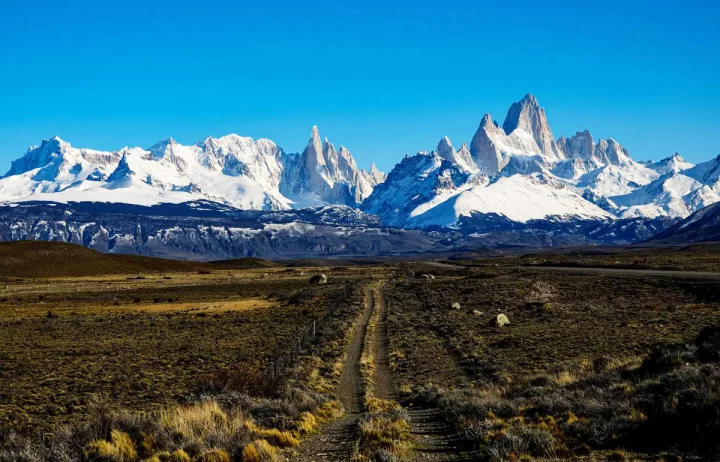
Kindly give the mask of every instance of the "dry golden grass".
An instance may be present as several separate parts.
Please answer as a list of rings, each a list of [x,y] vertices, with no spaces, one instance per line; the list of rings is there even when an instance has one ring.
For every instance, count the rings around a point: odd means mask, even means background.
[[[256,309],[271,309],[278,304],[266,299],[254,298],[249,299],[240,299],[221,302],[203,303],[194,303],[190,302],[182,303],[135,304],[125,307],[111,307],[102,308],[102,312],[114,311],[115,308],[119,311],[146,312],[152,312],[187,311],[195,314],[204,313],[214,313],[234,311],[242,311]]]
[[[154,455],[145,462],[192,462],[190,457],[183,449],[179,449],[171,453],[171,452],[164,451]]]
[[[279,460],[277,449],[272,446],[266,441],[261,439],[253,442],[244,448],[242,452],[242,462],[273,462]]]
[[[316,429],[318,425],[318,422],[314,415],[308,412],[305,412],[300,415],[299,419],[296,423],[298,435],[307,435],[313,433]]]
[[[135,445],[130,436],[123,432],[116,430],[111,430],[111,441],[99,440],[91,442],[86,448],[83,455],[84,459],[89,462],[96,461],[127,462],[134,462],[138,460],[138,455]]]
[[[398,460],[407,460],[408,455],[411,444],[410,426],[405,418],[398,413],[394,412],[386,412],[378,414],[373,414],[360,422],[360,440],[356,457],[357,460],[364,460],[373,459],[373,455],[380,451],[384,451],[393,455]]]
[[[365,406],[368,413],[375,414],[380,413],[391,410],[398,410],[403,408],[397,401],[381,399],[373,396],[365,399]]]
[[[230,415],[221,409],[217,402],[210,400],[206,400],[200,403],[189,406],[179,406],[173,409],[161,411],[159,418],[160,425],[178,434],[182,435],[184,439],[204,441],[212,434],[232,434],[242,431],[246,428],[247,419],[241,414]]]
[[[252,433],[256,438],[265,440],[272,445],[281,448],[295,447],[299,444],[299,440],[289,431],[282,431],[275,428],[271,429],[264,429],[257,427],[250,419],[245,421],[244,429]]]
[[[196,462],[231,462],[231,458],[224,450],[218,449],[212,449],[203,453],[197,458]]]

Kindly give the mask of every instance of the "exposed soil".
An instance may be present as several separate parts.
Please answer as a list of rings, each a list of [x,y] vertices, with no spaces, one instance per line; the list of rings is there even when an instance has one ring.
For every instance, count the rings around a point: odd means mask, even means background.
[[[360,361],[368,323],[373,311],[373,299],[371,289],[366,289],[366,305],[360,322],[357,327],[348,349],[347,359],[339,380],[338,388],[336,393],[346,412],[351,413],[359,413],[364,410],[363,399],[363,391],[360,366]]]
[[[375,396],[382,399],[393,400],[397,399],[394,383],[390,374],[389,345],[387,323],[388,314],[387,311],[387,304],[383,295],[382,287],[377,292],[373,294],[375,309],[379,310],[378,322],[376,328],[376,341],[374,346],[375,370],[374,380],[375,392]]]
[[[365,308],[348,348],[347,358],[340,377],[336,393],[346,412],[343,417],[332,422],[323,428],[321,432],[303,441],[301,445],[296,449],[293,460],[304,462],[323,461],[348,461],[352,458],[358,437],[358,430],[357,425],[364,411],[363,392],[360,364],[364,341],[369,321],[373,311],[373,298],[372,289],[366,289]]]
[[[479,460],[468,447],[468,443],[454,430],[452,426],[444,417],[442,411],[427,407],[406,407],[410,418],[411,432],[415,440],[413,447],[413,453],[412,460],[421,461],[443,462],[450,461],[456,462]]]

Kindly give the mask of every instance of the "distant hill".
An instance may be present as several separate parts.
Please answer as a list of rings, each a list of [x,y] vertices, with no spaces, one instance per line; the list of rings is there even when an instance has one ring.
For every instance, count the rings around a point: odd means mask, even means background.
[[[92,276],[108,274],[131,274],[153,272],[197,271],[201,269],[213,269],[209,264],[129,255],[107,254],[98,252],[79,245],[56,242],[33,241],[0,242],[0,276],[29,278],[38,277],[69,277]]]
[[[665,243],[672,244],[698,242],[720,242],[720,203],[711,205],[696,212],[680,222],[655,236],[647,241],[649,243]]]

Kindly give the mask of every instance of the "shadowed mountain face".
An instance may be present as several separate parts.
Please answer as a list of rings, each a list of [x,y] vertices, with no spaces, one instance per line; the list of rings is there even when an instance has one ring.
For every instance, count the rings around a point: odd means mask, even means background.
[[[203,202],[141,206],[123,204],[85,203],[69,204],[28,202],[23,204],[0,207],[0,241],[34,240],[57,241],[77,244],[104,252],[196,260],[217,260],[251,256],[277,259],[308,258],[320,256],[361,256],[433,251],[442,246],[438,237],[419,231],[382,228],[376,218],[346,206],[320,207],[291,211],[240,211],[217,203]]]
[[[648,241],[651,243],[668,243],[673,244],[678,243],[701,242],[720,242],[720,204],[714,204],[696,212],[684,220],[681,221],[674,226],[658,234]]]
[[[480,214],[465,218],[455,230],[444,228],[417,230],[384,227],[377,218],[347,206],[331,206],[310,208],[293,211],[241,211],[221,204],[206,202],[144,206],[85,202],[68,204],[41,202],[27,202],[0,207],[0,241],[40,240],[73,243],[103,252],[205,261],[247,257],[275,259],[301,259],[326,257],[399,256],[437,255],[462,252],[480,247],[501,248],[509,246],[534,247],[589,244],[628,243],[647,239],[671,224],[662,219],[598,220],[565,221],[533,220],[521,224],[503,217]]]

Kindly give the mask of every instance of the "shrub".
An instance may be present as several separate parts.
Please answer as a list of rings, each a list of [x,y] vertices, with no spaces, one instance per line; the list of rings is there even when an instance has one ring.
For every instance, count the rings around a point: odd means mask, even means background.
[[[263,397],[277,397],[279,392],[283,391],[283,385],[284,379],[280,377],[274,378],[271,377],[263,371],[259,364],[253,363],[241,363],[237,365],[208,376],[201,380],[200,388],[202,392],[211,393],[216,393],[224,391],[228,391],[246,393],[252,396]]]
[[[720,361],[720,326],[707,326],[701,330],[695,341],[695,344],[697,348],[697,355],[700,360],[704,362],[716,361]]]

